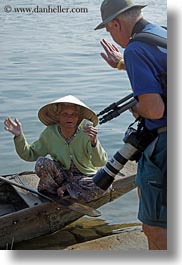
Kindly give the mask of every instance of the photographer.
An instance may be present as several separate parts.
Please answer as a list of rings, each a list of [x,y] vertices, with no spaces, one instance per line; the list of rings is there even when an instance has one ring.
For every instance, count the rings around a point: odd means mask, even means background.
[[[115,42],[125,49],[123,57],[118,48],[114,45],[103,39],[101,43],[106,53],[101,53],[101,55],[110,66],[119,70],[126,70],[130,81],[134,96],[138,103],[130,109],[134,116],[142,118],[146,129],[150,132],[155,132],[157,137],[146,147],[138,163],[136,182],[139,192],[139,207],[138,218],[143,224],[143,230],[148,239],[149,250],[167,250],[167,205],[166,201],[167,179],[167,118],[166,116],[167,88],[163,86],[161,79],[161,75],[167,71],[167,50],[160,47],[151,45],[141,41],[132,41],[133,36],[140,32],[147,32],[161,36],[166,38],[167,32],[164,28],[153,24],[143,19],[141,10],[146,5],[135,4],[128,0],[104,0],[101,6],[102,23],[97,26],[95,30],[105,28],[109,32]],[[118,159],[118,156],[125,164],[129,156],[124,161],[122,154],[125,152],[122,150],[117,152],[114,158]],[[107,166],[107,171],[111,177],[109,166]]]

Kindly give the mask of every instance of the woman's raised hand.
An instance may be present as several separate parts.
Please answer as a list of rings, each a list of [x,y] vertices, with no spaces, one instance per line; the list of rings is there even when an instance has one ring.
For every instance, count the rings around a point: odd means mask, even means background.
[[[89,125],[89,126],[84,127],[84,132],[89,136],[92,146],[95,147],[97,143],[97,134],[98,132],[96,128],[92,126]]]
[[[9,117],[7,117],[4,122],[4,126],[5,130],[6,130],[12,133],[13,135],[18,136],[22,133],[22,127],[20,122],[16,119],[13,120]]]

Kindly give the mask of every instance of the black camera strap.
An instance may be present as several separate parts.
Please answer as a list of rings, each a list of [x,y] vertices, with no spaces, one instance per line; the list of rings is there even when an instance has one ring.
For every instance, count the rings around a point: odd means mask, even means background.
[[[144,19],[140,19],[135,25],[133,28],[131,35],[131,39],[132,37],[132,36],[140,32],[144,29],[147,24],[149,24],[149,22],[148,21]]]
[[[142,32],[142,31],[149,22],[143,19],[140,19],[135,25],[132,31],[131,35],[130,42],[133,41],[141,41],[146,43],[150,45],[157,46],[159,46],[163,48],[167,49],[167,39],[159,35],[149,32]],[[164,27],[162,27],[166,29],[168,28]]]
[[[132,31],[130,42],[136,41],[140,41],[148,44],[153,46],[157,46],[167,49],[167,38],[165,38],[159,35],[151,33],[152,32],[142,32],[142,31],[149,22],[144,19],[140,19],[135,25]],[[163,90],[163,95],[161,95],[165,105],[165,111],[164,115],[166,115],[167,111],[167,68],[164,72],[160,73],[159,72],[160,83]],[[166,27],[162,27],[165,28],[167,31],[167,28]]]

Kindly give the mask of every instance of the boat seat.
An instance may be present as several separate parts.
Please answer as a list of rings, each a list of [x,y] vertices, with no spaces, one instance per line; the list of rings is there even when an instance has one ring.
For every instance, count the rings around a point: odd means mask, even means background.
[[[42,204],[42,200],[38,197],[39,196],[30,192],[15,186],[13,186],[13,187],[19,195],[25,202],[29,207],[33,207]],[[36,190],[38,185],[39,179],[36,174],[23,175],[19,175],[17,174],[13,179],[16,182],[20,184],[21,184],[33,187]],[[12,181],[12,179],[13,178],[10,178],[8,179]]]

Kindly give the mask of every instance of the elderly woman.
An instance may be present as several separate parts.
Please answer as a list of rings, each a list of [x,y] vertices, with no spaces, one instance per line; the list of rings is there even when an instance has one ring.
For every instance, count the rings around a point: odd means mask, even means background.
[[[104,192],[92,182],[92,177],[97,171],[97,167],[103,166],[107,161],[107,155],[100,143],[97,137],[97,129],[94,127],[97,125],[98,121],[97,115],[88,107],[76,97],[70,95],[61,98],[42,107],[39,111],[38,116],[41,122],[42,122],[47,126],[40,136],[39,139],[30,145],[27,142],[22,130],[21,124],[17,119],[13,120],[9,117],[4,121],[5,129],[15,135],[14,140],[17,153],[23,159],[27,161],[36,161],[35,167],[35,171],[40,179],[38,187],[39,192],[47,194],[57,195],[61,197],[68,195],[73,198],[86,201],[90,201],[99,196]],[[84,119],[89,120],[91,125],[82,126]],[[45,157],[49,154],[51,158]]]

